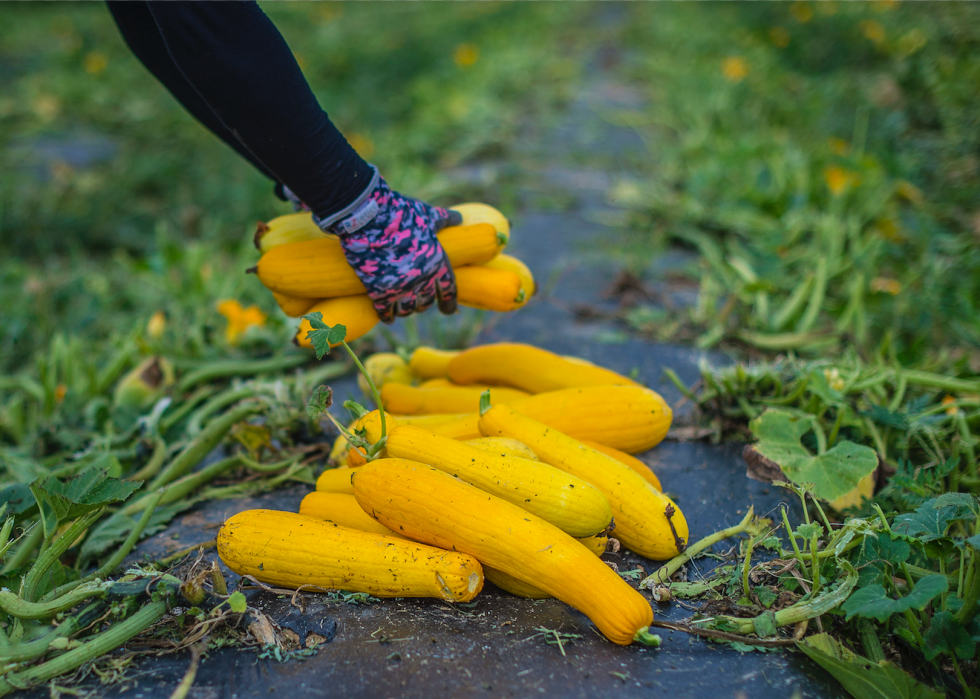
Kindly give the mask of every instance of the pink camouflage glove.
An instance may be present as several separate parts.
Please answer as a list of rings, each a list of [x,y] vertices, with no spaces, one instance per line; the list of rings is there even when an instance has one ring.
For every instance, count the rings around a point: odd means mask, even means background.
[[[459,225],[463,219],[458,212],[433,206],[391,190],[375,168],[372,180],[360,197],[342,211],[325,219],[313,218],[323,230],[338,236],[348,262],[363,282],[381,320],[390,324],[395,318],[426,310],[434,303],[444,315],[454,313],[457,307],[455,276],[447,256],[435,233],[449,225]]]

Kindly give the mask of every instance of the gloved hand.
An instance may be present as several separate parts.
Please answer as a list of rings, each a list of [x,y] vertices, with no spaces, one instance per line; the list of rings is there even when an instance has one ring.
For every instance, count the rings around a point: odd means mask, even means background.
[[[375,169],[374,178],[357,200],[340,212],[325,219],[314,218],[322,229],[338,236],[348,262],[363,282],[381,320],[390,324],[396,317],[424,311],[435,302],[442,313],[451,315],[457,308],[455,276],[447,256],[436,236],[436,232],[449,225],[459,225],[463,219],[458,212],[433,206],[391,190]]]

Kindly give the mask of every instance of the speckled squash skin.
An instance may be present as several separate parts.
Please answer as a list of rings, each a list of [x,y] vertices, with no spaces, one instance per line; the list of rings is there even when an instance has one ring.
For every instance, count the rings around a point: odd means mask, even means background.
[[[470,555],[443,550],[393,537],[364,532],[299,514],[266,510],[250,510],[233,516],[224,523],[217,536],[217,550],[223,562],[239,575],[250,575],[267,584],[295,588],[306,586],[364,592],[380,597],[433,597],[452,602],[465,602],[474,598],[483,587],[482,566]]]
[[[500,570],[569,604],[586,614],[606,637],[619,645],[627,645],[653,620],[653,611],[646,599],[579,542],[552,525],[518,507],[430,466],[401,459],[387,459],[373,462],[359,469],[353,477],[356,498],[363,509],[383,524],[415,540],[472,555],[485,565]]]
[[[414,350],[409,361],[409,367],[413,374],[421,379],[446,378],[449,363],[462,352],[455,350],[445,350],[422,346]]]
[[[353,495],[330,493],[312,492],[303,499],[299,513],[316,518],[328,520],[337,524],[361,531],[376,533],[399,538],[405,538],[373,519],[363,511]],[[550,595],[501,571],[491,568],[483,567],[485,578],[504,590],[517,596],[533,599],[549,599]],[[597,556],[603,555],[609,538],[604,535],[577,539]]]
[[[619,461],[591,448],[551,427],[528,417],[507,406],[492,406],[479,420],[479,427],[484,436],[505,436],[517,439],[532,448],[542,461],[591,483],[605,495],[611,504],[616,527],[615,535],[629,550],[654,560],[666,560],[679,554],[686,545],[689,534],[687,523],[679,508],[635,471]]]
[[[386,446],[387,456],[428,464],[532,513],[574,537],[592,536],[607,529],[612,518],[609,502],[601,492],[586,481],[541,462],[487,451],[434,433],[427,429],[410,426],[397,426],[388,436]]]
[[[659,491],[663,491],[662,485],[657,475],[653,472],[652,468],[639,459],[629,454],[614,448],[589,440],[581,440],[581,442],[587,446],[615,459],[628,466],[639,474]]]

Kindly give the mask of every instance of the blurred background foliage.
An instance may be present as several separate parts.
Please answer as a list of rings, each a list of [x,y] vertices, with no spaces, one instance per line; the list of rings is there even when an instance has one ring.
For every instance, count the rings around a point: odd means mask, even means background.
[[[687,310],[642,305],[624,314],[630,328],[666,340],[759,353],[789,350],[825,354],[852,345],[865,352],[885,341],[898,359],[967,368],[980,346],[980,92],[980,8],[971,4],[830,3],[624,5],[618,22],[600,21],[609,8],[592,4],[268,3],[263,5],[288,40],[323,105],[350,141],[400,189],[444,203],[476,198],[513,209],[524,172],[534,167],[526,139],[549,128],[593,65],[597,50],[613,46],[618,59],[603,68],[643,97],[641,105],[602,111],[603,119],[635,129],[646,144],[608,190],[609,201],[623,211],[621,243],[644,263],[676,244],[698,251],[700,262],[683,271],[699,286],[698,305]],[[155,311],[166,313],[165,349],[176,355],[201,356],[264,352],[285,342],[293,328],[255,281],[240,272],[255,260],[250,240],[255,221],[286,212],[266,181],[189,117],[127,50],[102,5],[46,3],[0,5],[0,233],[6,250],[0,270],[0,372],[32,367],[58,333],[79,338],[92,355],[103,355],[120,334],[141,333]],[[234,347],[222,342],[225,323],[214,304],[225,297],[260,306],[269,319]],[[506,186],[454,177],[454,170],[490,161],[509,164]]]

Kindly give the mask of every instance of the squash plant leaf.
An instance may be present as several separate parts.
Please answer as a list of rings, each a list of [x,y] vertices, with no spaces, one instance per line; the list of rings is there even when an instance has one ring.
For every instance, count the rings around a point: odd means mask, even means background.
[[[929,500],[921,505],[913,512],[900,515],[896,517],[892,528],[895,533],[917,539],[923,543],[927,543],[946,537],[950,525],[956,521],[975,518],[973,497],[964,493],[948,493]]]
[[[852,491],[864,477],[873,472],[879,463],[874,449],[848,441],[841,441],[823,454],[813,455],[801,442],[801,438],[812,429],[813,416],[800,417],[792,413],[776,409],[769,409],[750,423],[750,428],[759,441],[754,447],[763,456],[779,465],[784,474],[796,484],[813,483],[812,495],[823,500],[833,500]]]
[[[318,360],[330,352],[331,346],[338,344],[346,338],[346,327],[340,324],[330,327],[323,322],[322,313],[318,311],[302,316],[309,322],[312,329],[307,332],[307,337],[311,342]]]
[[[942,575],[928,575],[919,580],[907,596],[896,599],[889,597],[883,586],[876,584],[869,585],[854,592],[842,606],[848,620],[855,616],[875,619],[880,622],[886,621],[892,614],[901,613],[911,609],[923,610],[934,598],[948,591],[948,579]]]
[[[865,536],[857,548],[857,556],[854,563],[859,572],[858,586],[863,588],[869,585],[882,585],[891,568],[908,560],[911,553],[911,547],[906,541],[899,539],[893,539],[883,532],[876,535]]]
[[[104,505],[125,500],[140,487],[142,481],[125,481],[109,477],[104,470],[88,469],[76,476],[65,481],[61,481],[54,477],[34,481],[29,487],[39,506],[45,537],[51,536],[61,523],[75,519]]]
[[[320,385],[314,389],[308,402],[306,408],[306,412],[309,418],[315,421],[322,415],[327,412],[332,405],[333,399],[333,393],[331,387],[324,385]]]
[[[925,644],[922,649],[927,660],[932,660],[941,653],[947,652],[965,660],[972,659],[977,650],[977,644],[969,632],[947,611],[940,611],[933,616],[930,626],[924,637]]]
[[[942,699],[944,695],[934,691],[888,661],[876,663],[853,653],[825,633],[809,637],[797,644],[798,648],[835,678],[855,699]]]

